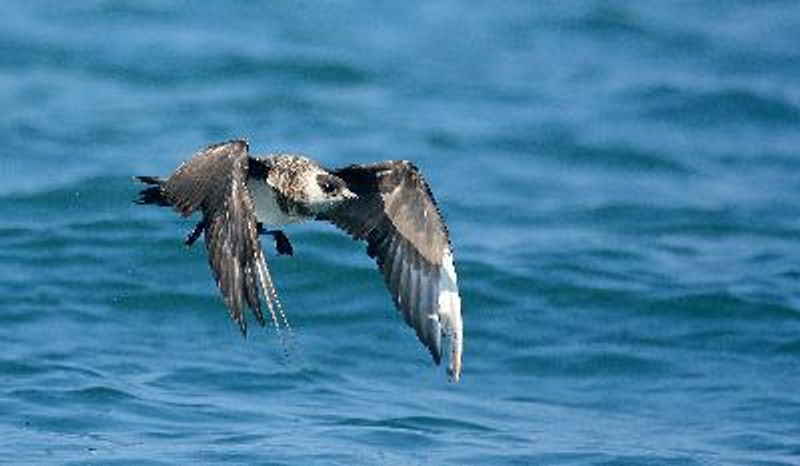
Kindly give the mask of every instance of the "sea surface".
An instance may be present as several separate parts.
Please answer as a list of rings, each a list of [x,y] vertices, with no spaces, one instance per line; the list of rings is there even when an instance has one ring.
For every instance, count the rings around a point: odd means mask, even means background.
[[[508,1],[366,2],[30,1],[3,1],[0,17],[0,462],[11,464],[109,464],[664,465],[800,465],[800,3],[793,1]],[[134,205],[134,175],[166,175],[205,144],[246,136],[254,152],[299,151],[332,166],[392,159],[412,159],[427,176],[447,220],[456,254],[465,319],[464,372],[460,384],[451,384],[400,318],[366,249],[326,224],[287,227],[296,256],[279,258],[266,240],[268,260],[296,339],[286,355],[274,330],[253,325],[246,340],[231,322],[211,276],[202,241],[190,250],[181,243],[193,223],[165,209]]]

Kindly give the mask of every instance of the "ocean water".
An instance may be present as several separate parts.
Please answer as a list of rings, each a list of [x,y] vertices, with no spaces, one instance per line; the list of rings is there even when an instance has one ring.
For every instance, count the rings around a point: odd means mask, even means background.
[[[357,2],[121,1],[4,1],[0,29],[0,461],[12,464],[341,464],[800,465],[800,4],[792,1]],[[325,224],[288,227],[297,255],[268,259],[297,341],[287,358],[274,331],[255,327],[245,340],[228,317],[210,274],[202,244],[188,250],[181,241],[192,224],[166,210],[136,206],[133,174],[166,175],[200,146],[235,137],[248,137],[255,152],[302,151],[331,166],[388,159],[413,159],[427,175],[448,222],[456,254],[465,318],[464,372],[461,384],[450,384],[393,308],[380,276],[360,245]]]

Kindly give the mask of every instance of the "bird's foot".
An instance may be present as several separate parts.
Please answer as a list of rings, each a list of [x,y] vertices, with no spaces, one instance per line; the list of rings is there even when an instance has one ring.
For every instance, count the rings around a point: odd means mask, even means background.
[[[266,234],[270,235],[274,238],[276,246],[276,250],[279,255],[286,255],[293,256],[293,247],[289,239],[283,231],[279,230],[266,230],[260,222],[258,225],[258,230],[259,234]]]
[[[185,240],[186,246],[192,246],[203,232],[206,226],[205,220],[201,220],[187,236]]]

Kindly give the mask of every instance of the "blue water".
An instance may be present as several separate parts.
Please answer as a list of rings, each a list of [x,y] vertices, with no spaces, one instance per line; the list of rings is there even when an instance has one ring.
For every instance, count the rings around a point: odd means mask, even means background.
[[[0,27],[0,458],[13,464],[355,464],[800,465],[800,4],[792,1],[358,2],[166,2],[134,1],[4,1]],[[414,160],[429,178],[447,219],[456,251],[466,324],[463,380],[452,386],[401,320],[364,248],[325,224],[288,228],[297,256],[268,258],[298,343],[287,358],[274,331],[258,329],[243,341],[216,291],[202,246],[187,250],[181,240],[192,224],[166,210],[134,206],[134,174],[166,175],[202,145],[245,135],[256,152],[295,149],[332,166],[397,158]]]

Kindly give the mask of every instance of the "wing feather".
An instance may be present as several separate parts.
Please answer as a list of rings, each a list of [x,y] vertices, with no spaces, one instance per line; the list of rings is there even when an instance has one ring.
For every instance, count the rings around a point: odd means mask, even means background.
[[[415,165],[404,161],[388,161],[371,165],[354,165],[334,171],[358,197],[323,215],[319,219],[330,221],[356,239],[367,241],[367,254],[375,258],[394,301],[409,326],[413,328],[419,339],[429,350],[435,362],[439,365],[442,351],[441,344],[442,334],[449,336],[451,344],[450,374],[457,381],[460,374],[463,333],[460,300],[454,301],[449,294],[445,300],[442,293],[458,293],[455,270],[452,264],[452,253],[447,230],[430,189]]]
[[[250,308],[261,325],[265,323],[259,295],[259,284],[272,312],[274,292],[259,239],[254,203],[247,187],[247,179],[251,163],[256,163],[248,156],[248,147],[246,141],[236,140],[210,146],[200,151],[178,168],[174,174],[160,186],[165,197],[182,216],[188,216],[198,210],[202,211],[205,239],[209,262],[215,279],[232,318],[239,326],[243,334],[248,330],[244,309]]]

